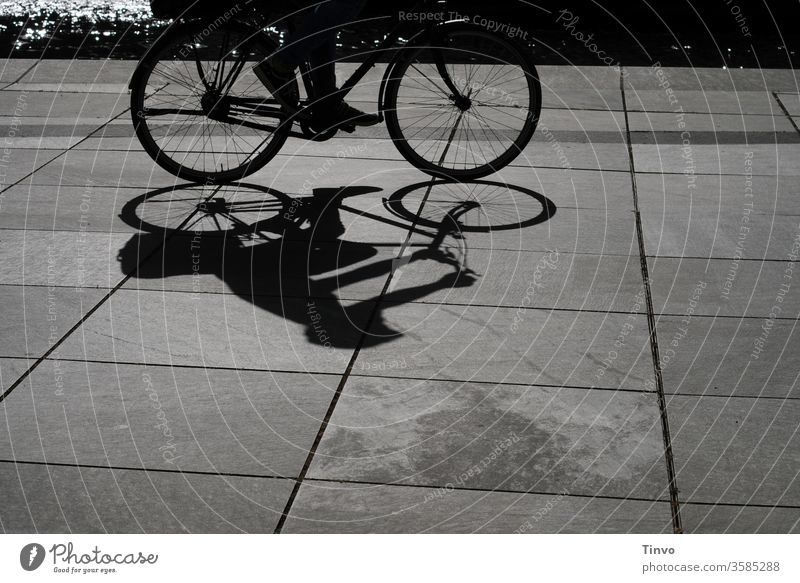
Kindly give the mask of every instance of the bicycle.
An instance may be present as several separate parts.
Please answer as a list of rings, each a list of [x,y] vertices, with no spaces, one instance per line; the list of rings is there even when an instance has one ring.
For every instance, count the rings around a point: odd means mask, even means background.
[[[292,112],[279,104],[253,74],[251,67],[280,48],[268,31],[271,15],[264,15],[250,0],[223,13],[210,2],[170,3],[187,9],[170,15],[176,19],[143,57],[130,80],[132,117],[138,139],[157,164],[174,175],[195,182],[221,183],[239,180],[261,169],[278,154],[291,134],[318,141],[331,139],[341,128],[315,133],[308,122],[316,98],[308,64],[299,69],[305,94],[299,109]],[[415,167],[436,177],[463,180],[479,179],[499,170],[517,158],[533,137],[541,111],[542,93],[537,71],[527,52],[512,39],[461,20],[420,24],[399,19],[395,26],[373,49],[355,57],[364,59],[337,93],[342,100],[386,54],[388,63],[378,90],[378,113],[398,151]],[[431,12],[439,6],[435,0],[421,0],[410,12]],[[292,133],[296,123],[302,132]]]

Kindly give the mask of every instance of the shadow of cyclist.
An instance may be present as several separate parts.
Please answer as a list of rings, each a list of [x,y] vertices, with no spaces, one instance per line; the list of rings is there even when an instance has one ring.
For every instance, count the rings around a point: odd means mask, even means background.
[[[179,282],[176,289],[231,292],[258,307],[305,326],[305,335],[310,343],[340,348],[377,345],[397,338],[402,333],[385,322],[381,301],[412,302],[442,289],[472,285],[476,280],[473,274],[447,256],[430,247],[419,249],[403,261],[405,265],[419,259],[435,260],[452,266],[452,270],[434,281],[385,293],[384,286],[389,275],[398,265],[396,253],[381,253],[380,247],[390,247],[394,252],[399,246],[345,240],[339,207],[346,198],[381,191],[377,188],[350,187],[337,189],[316,189],[313,196],[302,200],[286,197],[281,210],[234,230],[235,234],[213,231],[192,230],[192,220],[187,223],[188,231],[169,231],[146,224],[135,213],[152,192],[137,198],[123,208],[122,219],[147,231],[133,236],[120,251],[118,257],[123,272],[141,280],[188,277],[189,281]],[[216,277],[209,283],[208,274]]]

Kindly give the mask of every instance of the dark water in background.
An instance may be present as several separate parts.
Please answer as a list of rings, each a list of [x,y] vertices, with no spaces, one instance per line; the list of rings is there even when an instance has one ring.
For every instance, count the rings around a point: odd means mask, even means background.
[[[462,14],[479,14],[523,26],[528,33],[528,44],[538,64],[602,65],[599,59],[576,34],[593,35],[593,42],[615,61],[629,66],[648,65],[657,60],[663,64],[676,66],[789,68],[797,66],[797,57],[800,53],[800,34],[796,29],[800,21],[800,4],[795,0],[776,1],[762,0],[671,0],[667,2],[650,2],[658,13],[645,2],[601,1],[597,3],[584,0],[558,2],[540,1],[537,8],[516,0],[485,2],[448,0],[447,10],[457,10]],[[148,0],[124,0],[116,2],[93,0],[0,0],[0,52],[3,57],[46,58],[138,58],[169,23],[152,19]],[[346,31],[339,37],[343,56],[371,46],[383,29],[379,24]],[[414,3],[395,0],[374,0],[366,14],[393,13],[408,8]],[[570,29],[565,28],[565,20],[557,21],[560,10],[568,9],[578,19]]]

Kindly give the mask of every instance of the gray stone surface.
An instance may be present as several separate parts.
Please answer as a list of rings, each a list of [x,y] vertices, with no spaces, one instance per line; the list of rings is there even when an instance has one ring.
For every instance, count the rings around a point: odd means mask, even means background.
[[[239,533],[243,532],[266,533],[272,532],[292,488],[292,481],[226,476],[151,472],[6,463],[0,463],[0,486],[4,494],[0,517],[4,531],[11,533]]]
[[[267,476],[298,476],[338,381],[338,376],[288,374],[190,368],[150,367],[48,360],[40,364],[0,405],[0,458],[67,464]]]
[[[800,510],[793,508],[750,507],[731,505],[710,505],[682,504],[681,513],[685,532],[701,534],[777,534],[796,533],[800,532]]]
[[[104,233],[121,232],[128,233],[139,231],[126,223],[119,216],[122,209],[129,200],[146,192],[147,188],[127,188],[124,184],[117,187],[88,186],[32,185],[28,180],[5,192],[0,210],[0,229],[17,229],[22,228],[40,231],[80,231]]]
[[[0,115],[7,117],[14,115],[14,111],[20,102],[24,102],[24,110],[21,114],[26,117],[42,116],[46,119],[55,118],[67,118],[72,119],[74,125],[80,124],[83,118],[112,117],[129,107],[129,97],[127,92],[118,94],[100,93],[81,91],[77,92],[57,91],[40,91],[20,90],[17,85],[0,93]]]
[[[390,304],[385,306],[370,328],[370,336],[392,340],[361,350],[359,358],[376,363],[403,360],[408,364],[404,374],[410,377],[566,386],[644,389],[646,383],[652,384],[653,375],[646,318],[639,314],[612,314],[535,309],[518,311],[513,308],[471,307],[451,305]],[[379,375],[392,374],[380,369],[369,373]]]
[[[517,387],[365,378],[353,379],[338,404],[309,472],[312,478],[377,483],[425,485],[444,489],[455,488],[592,495],[660,499],[663,494],[663,444],[656,398],[653,394],[540,387]],[[355,366],[375,364],[365,359]]]
[[[634,215],[632,211],[561,207],[546,221],[520,229],[494,230],[487,232],[473,231],[463,233],[467,248],[496,249],[538,251],[558,250],[559,253],[573,253],[626,256],[638,254],[638,244],[636,236]],[[524,215],[529,217],[535,213],[541,213],[541,205]],[[437,217],[441,222],[442,212],[432,212],[432,217]],[[515,220],[518,215],[516,211],[510,219]]]
[[[648,259],[655,312],[679,316],[690,314],[713,316],[745,316],[766,319],[773,310],[781,286],[789,281],[785,278],[789,261],[717,260],[660,257]],[[782,295],[780,318],[791,318],[800,313],[800,290],[796,287],[790,287],[789,292]]]
[[[770,91],[739,91],[735,92],[718,90],[708,90],[703,92],[679,90],[674,92],[677,103],[670,103],[668,94],[663,90],[637,90],[626,92],[629,111],[666,112],[674,113],[680,107],[687,113],[737,114],[744,115],[781,115],[782,111]]]
[[[19,378],[35,361],[12,358],[0,358],[0,393],[4,392],[10,388]]]
[[[373,306],[371,302],[341,304],[335,300],[316,300],[311,307],[305,299],[281,300],[277,298],[147,291],[120,290],[98,309],[78,332],[67,339],[61,348],[61,357],[139,363],[321,372],[343,373]],[[329,349],[324,342],[332,343]]]
[[[642,219],[648,255],[655,256],[681,257],[686,256],[712,259],[732,259],[738,257],[750,259],[786,260],[800,231],[800,216],[753,214],[746,217],[740,212],[731,212],[715,214],[696,212],[687,206],[642,212]]]
[[[1,285],[0,290],[0,301],[3,307],[4,316],[0,322],[0,357],[25,357],[38,358],[51,348],[54,343],[63,337],[105,294],[107,290],[78,289],[65,287],[32,286],[28,287]]]
[[[768,318],[693,317],[687,321],[685,314],[679,317],[659,317],[657,324],[665,391],[671,393],[726,396],[731,395],[780,398],[797,398],[800,387],[797,376],[800,335],[796,319],[772,321]]]
[[[0,167],[0,191],[2,191],[28,176],[39,168],[51,161],[59,155],[59,152],[51,150],[38,151],[35,149],[23,149],[14,147],[10,149],[7,159],[2,161],[3,166]],[[0,127],[0,135],[7,136],[9,133]],[[15,138],[10,138],[14,144]]]
[[[433,488],[355,485],[310,481],[302,486],[284,531],[291,533],[596,533],[669,533],[671,529],[668,503],[659,502],[622,501],[613,499],[491,492],[455,491],[444,492]]]
[[[752,158],[752,171],[753,175],[777,176],[797,176],[800,172],[796,162],[800,153],[800,144],[724,144],[715,145],[693,144],[690,153],[684,158],[683,146],[671,143],[654,145],[634,145],[635,163],[637,172],[682,174],[686,172],[702,174],[730,174],[743,175],[748,172],[745,160]]]
[[[688,113],[678,119],[674,113],[630,112],[629,117],[631,131],[645,131],[658,132],[662,131],[681,132],[680,122],[686,123],[686,127],[691,127],[693,133],[704,132],[794,132],[794,128],[782,111],[778,110],[772,115],[757,115],[730,113]]]
[[[798,153],[796,71],[664,69],[685,116],[691,147],[686,149],[674,109],[651,68],[627,68],[624,106],[618,72],[606,67],[540,67],[545,104],[536,137],[513,164],[478,184],[441,186],[403,160],[382,125],[320,143],[291,138],[280,155],[241,186],[191,187],[157,167],[136,141],[125,107],[132,61],[6,61],[0,72],[0,130],[13,134],[13,147],[0,170],[0,193],[0,388],[6,392],[32,365],[37,367],[0,403],[0,525],[8,532],[272,532],[338,387],[342,392],[285,525],[285,532],[668,532],[672,531],[660,416],[646,310],[625,119],[628,110],[657,334],[684,526],[687,532],[787,532],[798,530],[800,494],[797,487],[798,297],[785,278],[800,223]],[[315,232],[274,219],[315,194],[321,200],[348,186],[337,212],[328,208]],[[383,68],[378,66],[349,98],[357,107],[373,109]],[[211,196],[214,213],[203,215],[198,204]],[[242,227],[232,233],[222,208]],[[169,422],[169,436],[158,425],[159,411]],[[459,225],[442,220],[458,207]],[[50,347],[63,339],[59,350],[37,363]],[[407,238],[412,256],[397,257]],[[342,78],[356,65],[338,67]]]
[[[663,74],[669,81],[672,88],[676,90],[688,90],[697,92],[716,91],[736,92],[747,91],[796,91],[800,81],[795,70],[765,69],[744,69],[692,68],[662,67]],[[656,75],[651,67],[626,67],[626,83],[637,90],[658,89],[661,79]]]
[[[127,236],[122,234],[24,230],[5,230],[0,231],[0,284],[46,286],[50,285],[77,288],[111,288],[124,278],[118,266],[117,255]]]
[[[691,208],[695,212],[706,215],[731,214],[738,215],[740,219],[747,214],[776,215],[800,215],[800,207],[796,195],[800,187],[800,176],[750,174],[744,165],[741,172],[733,175],[698,175],[691,178],[682,174],[651,174],[637,173],[636,178],[637,191],[641,210],[651,212]]]
[[[778,97],[791,116],[800,116],[800,93],[796,92],[782,92],[778,93]]]
[[[668,410],[671,418],[672,442],[676,457],[676,472],[683,499],[689,502],[714,502],[738,504],[798,506],[800,499],[800,484],[797,479],[797,469],[800,462],[800,439],[797,432],[797,421],[800,405],[796,400],[775,400],[744,398],[690,397],[674,396],[668,399]]]
[[[478,249],[468,249],[468,267],[473,273],[462,273],[465,280],[472,276],[475,280],[472,285],[453,285],[436,291],[424,298],[425,302],[489,306],[554,308],[558,309],[626,312],[634,309],[635,298],[643,290],[641,268],[639,257],[563,253],[553,250],[549,252]],[[401,301],[410,296],[418,286],[455,272],[455,267],[436,258],[416,259],[414,253],[425,253],[426,239],[415,237],[409,250],[409,263],[394,276],[391,300]]]

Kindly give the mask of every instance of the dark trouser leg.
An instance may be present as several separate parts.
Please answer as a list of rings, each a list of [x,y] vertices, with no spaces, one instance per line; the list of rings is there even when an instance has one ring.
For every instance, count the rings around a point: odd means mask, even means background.
[[[324,61],[315,63],[318,65],[333,62],[335,55],[335,40],[340,27],[354,20],[362,10],[365,0],[327,0],[315,8],[313,12],[306,17],[300,27],[287,40],[286,46],[278,53],[281,61],[290,66],[296,67],[313,57]],[[324,87],[330,84],[331,78],[331,72],[326,72],[324,77],[321,81]],[[332,83],[335,88],[335,75]]]

